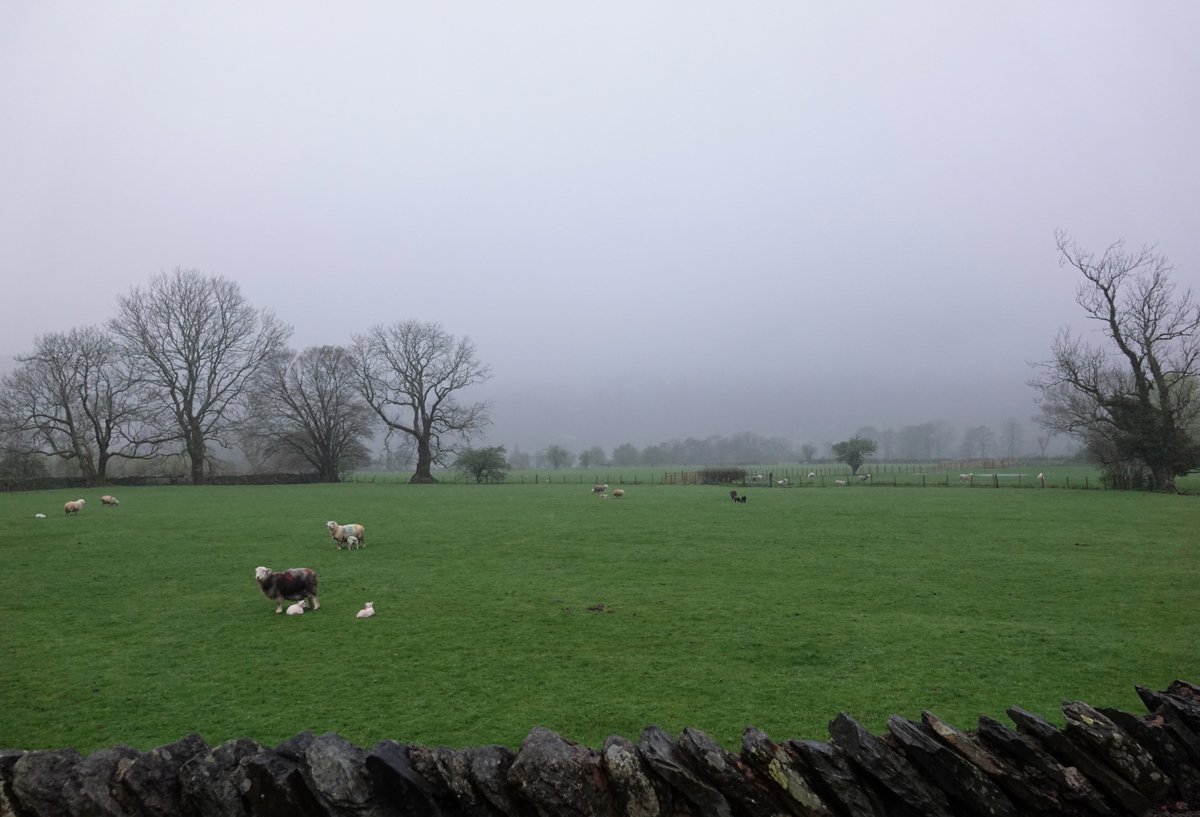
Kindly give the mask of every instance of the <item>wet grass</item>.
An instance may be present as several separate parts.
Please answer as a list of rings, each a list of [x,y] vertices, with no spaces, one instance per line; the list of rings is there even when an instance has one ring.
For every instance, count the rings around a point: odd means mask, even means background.
[[[1200,592],[1200,505],[1197,498],[1095,491],[895,490],[755,490],[746,505],[734,505],[718,487],[631,486],[625,499],[598,499],[587,485],[417,486],[361,485],[125,489],[118,508],[101,508],[97,491],[0,494],[0,747],[93,749],[121,742],[147,749],[196,730],[211,742],[247,735],[271,745],[304,729],[335,731],[363,746],[385,738],[442,745],[518,744],[538,724],[595,747],[610,733],[635,737],[651,722],[673,731],[692,724],[733,747],[747,724],[776,736],[825,739],[827,721],[843,709],[878,733],[893,712],[914,718],[925,708],[964,728],[1015,703],[1055,719],[1062,698],[1138,710],[1134,684],[1161,687],[1176,677],[1200,679],[1200,638],[1192,620]],[[276,616],[252,578],[255,565],[313,567],[320,575],[322,608],[300,617]],[[326,519],[367,525],[368,548],[337,552],[323,527]],[[90,499],[83,515],[65,518],[61,502],[79,495]],[[353,615],[369,599],[379,614],[363,622]]]

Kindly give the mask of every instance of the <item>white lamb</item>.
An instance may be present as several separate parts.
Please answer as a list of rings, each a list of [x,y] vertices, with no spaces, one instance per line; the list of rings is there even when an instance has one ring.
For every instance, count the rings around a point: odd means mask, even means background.
[[[305,599],[291,605],[286,610],[286,614],[290,616],[303,614],[308,605],[307,599]]]
[[[364,608],[356,613],[356,618],[365,619],[373,616],[375,613],[373,602],[368,601],[364,603]]]

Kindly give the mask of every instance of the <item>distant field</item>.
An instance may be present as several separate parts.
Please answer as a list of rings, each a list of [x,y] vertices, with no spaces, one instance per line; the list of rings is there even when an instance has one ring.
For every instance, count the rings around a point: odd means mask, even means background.
[[[776,738],[827,738],[826,723],[844,709],[877,733],[892,712],[915,718],[927,708],[963,728],[1014,703],[1056,719],[1061,698],[1139,709],[1134,684],[1161,688],[1176,677],[1200,681],[1200,637],[1194,621],[1200,595],[1200,500],[1194,497],[1063,490],[903,489],[753,490],[747,505],[733,505],[721,487],[628,485],[623,500],[592,497],[588,484],[416,485],[124,488],[119,508],[101,508],[96,490],[0,494],[0,747],[93,749],[122,742],[146,749],[198,730],[210,743],[245,735],[271,745],[304,729],[332,730],[365,747],[385,738],[439,745],[517,744],[538,724],[595,747],[610,733],[635,738],[648,723],[674,731],[691,724],[736,747],[743,726],[757,725]],[[321,575],[321,611],[298,617],[276,616],[252,578],[255,565],[313,567]],[[336,552],[323,526],[327,519],[366,524],[369,544],[364,551]],[[64,517],[61,503],[80,495],[89,501],[80,517]],[[358,621],[353,614],[367,599],[376,603],[376,618]]]
[[[1012,466],[1000,469],[976,469],[965,482],[960,479],[960,471],[948,472],[930,464],[868,464],[860,469],[859,475],[871,474],[871,486],[896,487],[1057,488],[1103,490],[1099,469],[1084,465],[1057,466],[1039,465]],[[657,485],[680,474],[699,470],[700,466],[662,466],[664,467],[531,469],[510,472],[507,481],[516,484],[561,484],[590,485],[596,483]],[[821,463],[809,465],[777,465],[745,466],[749,477],[742,483],[748,487],[771,487],[780,480],[787,479],[789,488],[838,487],[837,480],[846,480],[854,487],[867,487],[851,476],[850,469],[842,464]],[[407,484],[410,474],[364,472],[350,476],[351,481],[379,484]],[[1200,472],[1179,478],[1177,484],[1181,491],[1200,493]],[[460,474],[448,470],[437,474],[438,478],[447,482],[471,482]],[[755,481],[753,475],[761,475],[764,479]]]

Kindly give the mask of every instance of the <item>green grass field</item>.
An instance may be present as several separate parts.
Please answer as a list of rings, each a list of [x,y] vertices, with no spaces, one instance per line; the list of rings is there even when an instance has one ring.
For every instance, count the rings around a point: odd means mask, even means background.
[[[1200,504],[1195,497],[1093,491],[941,489],[752,490],[747,505],[734,505],[721,487],[629,485],[626,498],[599,500],[586,485],[418,486],[358,483],[326,486],[127,488],[117,509],[100,506],[98,490],[0,494],[0,747],[93,749],[122,742],[144,750],[196,731],[212,742],[245,735],[271,745],[304,730],[334,731],[364,747],[384,738],[454,747],[499,743],[514,747],[538,724],[593,747],[612,733],[635,738],[650,723],[674,732],[690,724],[735,747],[745,725],[757,725],[776,738],[827,738],[826,723],[844,709],[878,734],[888,716],[931,710],[964,729],[1014,703],[1058,720],[1057,706],[1066,697],[1139,711],[1134,684],[1161,688],[1175,678],[1200,679]],[[321,576],[321,610],[298,617],[276,616],[252,577],[257,566],[312,566]],[[366,524],[368,548],[337,552],[323,527],[327,519]],[[89,501],[80,517],[64,517],[61,503],[80,495]],[[376,602],[377,617],[362,622],[353,615],[367,599]]]

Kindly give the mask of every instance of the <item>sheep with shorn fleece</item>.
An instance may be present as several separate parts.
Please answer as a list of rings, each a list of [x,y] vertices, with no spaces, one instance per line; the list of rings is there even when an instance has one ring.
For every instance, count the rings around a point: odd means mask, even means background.
[[[268,598],[276,602],[276,614],[283,612],[283,601],[307,601],[312,610],[320,609],[317,594],[318,577],[311,568],[292,568],[277,573],[264,566],[258,566],[255,570],[255,577],[264,595]]]
[[[365,532],[364,527],[360,524],[340,524],[335,521],[331,520],[327,522],[327,528],[336,545],[337,549],[340,550],[344,544],[348,546],[348,541],[350,537],[355,537],[357,547],[365,547]]]
[[[120,504],[118,500],[113,496],[109,495],[105,495],[100,498],[101,503],[104,505],[118,506]]]
[[[83,508],[86,503],[84,499],[81,498],[76,500],[66,502],[64,506],[64,511],[66,515],[78,514]]]

